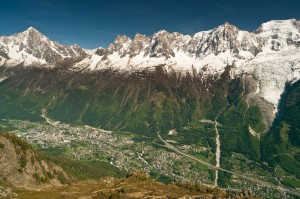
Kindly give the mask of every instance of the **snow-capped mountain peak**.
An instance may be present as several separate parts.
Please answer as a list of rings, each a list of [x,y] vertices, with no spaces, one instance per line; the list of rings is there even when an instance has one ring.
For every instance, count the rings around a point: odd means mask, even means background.
[[[280,49],[289,48],[293,46],[299,47],[300,45],[300,22],[294,19],[289,19],[291,20],[274,20],[264,23],[258,28],[256,32],[260,37],[265,37],[268,41],[268,48],[275,51],[279,51]]]
[[[256,32],[258,33],[262,33],[263,31],[266,35],[267,34],[271,32],[273,33],[286,32],[293,32],[295,31],[299,33],[299,21],[298,21],[295,19],[290,19],[288,20],[272,20],[262,24],[257,30]]]
[[[42,35],[42,33],[40,33],[37,29],[33,27],[29,27],[28,29],[23,32],[23,33],[27,33],[30,34],[31,33],[38,34]]]
[[[161,30],[153,34],[153,37],[157,37],[169,35],[171,34],[167,31],[165,30]]]
[[[36,29],[32,27],[29,27],[28,29],[21,33],[18,34],[23,35],[28,38],[35,37],[44,38],[45,40],[49,40],[49,39]]]
[[[115,51],[116,52],[121,56],[125,56],[125,52],[131,41],[131,39],[125,35],[118,35],[112,44],[109,45],[108,50],[112,55]]]
[[[240,30],[239,29],[239,28],[230,23],[226,21],[225,23],[219,26],[212,30],[215,31],[227,33],[234,33]]]
[[[3,65],[9,67],[17,65],[22,65],[27,66],[31,65],[44,66],[54,66],[58,64],[69,62],[70,63],[74,63],[79,61],[83,59],[86,55],[85,51],[77,45],[71,46],[71,47],[63,45],[57,42],[52,41],[47,37],[34,28],[32,26],[23,32],[15,34],[11,36],[6,36],[0,37],[0,65]]]

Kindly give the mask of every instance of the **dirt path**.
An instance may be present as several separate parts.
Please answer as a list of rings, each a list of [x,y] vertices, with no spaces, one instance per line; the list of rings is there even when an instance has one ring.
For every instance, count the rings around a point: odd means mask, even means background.
[[[216,155],[215,153],[216,157],[216,168],[219,168],[220,166],[220,162],[221,150],[220,146],[221,146],[219,133],[218,131],[217,124],[218,124],[216,120],[215,119],[215,124],[216,140]],[[218,187],[218,170],[216,170],[215,173],[215,181],[214,186],[217,187]]]

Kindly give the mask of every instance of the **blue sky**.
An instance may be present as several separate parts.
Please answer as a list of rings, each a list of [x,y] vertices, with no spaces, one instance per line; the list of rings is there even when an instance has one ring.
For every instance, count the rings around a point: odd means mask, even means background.
[[[210,29],[222,24],[226,21],[237,26],[241,29],[252,31],[258,28],[260,24],[272,19],[288,19],[293,18],[300,19],[300,1],[296,0],[287,0],[283,1],[273,0],[208,0],[204,1],[200,0],[79,0],[0,0],[0,35],[9,35],[14,33],[23,31],[32,25],[51,39],[68,45],[77,44],[85,48],[96,48],[100,46],[107,47],[119,33],[132,37],[137,33],[151,35],[160,30],[164,29],[170,32],[180,32],[186,34],[193,34],[197,32]]]

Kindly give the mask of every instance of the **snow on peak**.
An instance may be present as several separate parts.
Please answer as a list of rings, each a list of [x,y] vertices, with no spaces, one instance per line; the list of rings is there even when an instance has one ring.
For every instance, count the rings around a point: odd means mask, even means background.
[[[279,51],[284,50],[295,47],[299,47],[300,43],[300,28],[299,21],[298,21],[294,19],[290,19],[288,20],[274,20],[264,23],[260,26],[256,32],[256,34],[260,37],[264,38],[267,40],[267,44],[265,46],[265,51],[270,50],[275,51]]]
[[[119,55],[123,55],[126,49],[130,43],[131,41],[131,39],[125,35],[118,35],[115,39],[113,43],[109,45],[108,50],[109,52],[113,53],[115,52],[119,54]]]
[[[143,34],[137,33],[136,33],[133,39],[134,40],[138,40],[147,38],[147,36]]]
[[[289,19],[287,20],[272,20],[262,24],[258,29],[256,32],[260,33],[263,32],[278,32],[287,31],[292,31],[296,28],[295,25],[295,23],[298,21],[295,19]]]
[[[124,43],[130,41],[131,39],[125,35],[119,35],[115,38],[114,43],[121,42],[119,43]]]
[[[37,31],[37,29],[31,26],[26,30],[28,31],[32,30]]]
[[[234,31],[239,30],[236,26],[235,26],[226,21],[225,23],[215,28],[215,30],[223,30],[225,31],[236,30]]]
[[[29,27],[28,29],[23,32],[33,32],[40,33],[37,29],[33,27]]]
[[[165,30],[161,30],[157,32],[153,35],[154,37],[157,36],[162,35],[171,34],[167,31]]]

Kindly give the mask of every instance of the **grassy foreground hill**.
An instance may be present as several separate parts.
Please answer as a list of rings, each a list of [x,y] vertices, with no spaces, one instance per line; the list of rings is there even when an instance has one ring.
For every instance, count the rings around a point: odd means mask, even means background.
[[[233,193],[227,192],[214,188],[188,183],[178,185],[172,184],[164,184],[156,181],[148,177],[146,174],[138,172],[134,172],[125,178],[120,179],[107,177],[99,181],[81,181],[62,187],[56,187],[48,190],[38,191],[22,191],[18,192],[18,198],[24,199],[55,198],[80,198],[103,199],[117,199],[122,198],[126,199],[139,198],[157,198],[176,199],[174,198],[191,199],[234,198],[259,198],[251,195],[247,190],[240,193]]]

